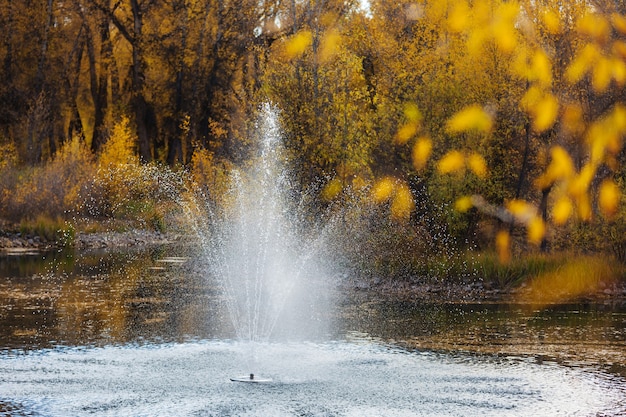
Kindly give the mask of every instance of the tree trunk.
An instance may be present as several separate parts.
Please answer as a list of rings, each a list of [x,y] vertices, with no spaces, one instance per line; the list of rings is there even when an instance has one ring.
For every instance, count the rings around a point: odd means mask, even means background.
[[[69,125],[64,139],[71,139],[76,136],[83,140],[85,139],[83,126],[78,108],[77,101],[80,78],[81,63],[85,44],[85,36],[83,33],[83,27],[78,34],[76,41],[68,59],[69,61],[67,66],[68,70],[65,77],[66,90],[69,92],[68,103],[71,112]]]
[[[90,68],[90,76],[91,94],[94,105],[94,124],[91,143],[91,148],[94,153],[99,152],[106,141],[105,126],[105,119],[108,106],[108,85],[109,69],[113,59],[112,46],[110,38],[110,18],[105,15],[100,23],[99,32],[101,46],[100,61],[100,71],[98,75],[97,70],[97,64],[92,32],[88,31],[87,40]]]
[[[132,103],[135,115],[135,120],[137,131],[139,156],[143,162],[149,162],[153,160],[150,134],[155,130],[156,126],[150,126],[155,119],[154,114],[143,93],[145,79],[143,57],[143,12],[139,4],[138,0],[131,0],[131,4],[133,16],[133,25],[134,33],[132,45],[132,68],[133,98]]]

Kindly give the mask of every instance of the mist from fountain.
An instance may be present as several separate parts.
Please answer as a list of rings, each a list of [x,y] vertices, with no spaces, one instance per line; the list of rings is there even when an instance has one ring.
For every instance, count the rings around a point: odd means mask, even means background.
[[[329,220],[322,224],[306,215],[307,193],[299,194],[292,184],[284,160],[282,139],[277,110],[268,103],[262,107],[256,127],[259,144],[258,156],[247,169],[232,171],[230,189],[221,204],[215,204],[215,200],[205,195],[195,199],[192,209],[187,210],[200,243],[203,265],[209,277],[217,281],[223,293],[231,321],[238,341],[267,342],[275,332],[289,333],[289,329],[302,335],[304,328],[313,333],[325,332],[325,318],[330,305],[327,283],[331,275],[326,249],[333,221]]]

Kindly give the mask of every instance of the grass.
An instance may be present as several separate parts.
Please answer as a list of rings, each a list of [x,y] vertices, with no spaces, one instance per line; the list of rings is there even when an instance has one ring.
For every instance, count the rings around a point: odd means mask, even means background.
[[[555,270],[565,262],[567,256],[563,255],[545,254],[529,254],[517,257],[505,264],[499,261],[497,254],[490,252],[483,252],[474,256],[469,263],[479,277],[487,284],[500,289],[507,289],[518,285],[530,278]]]
[[[48,241],[52,241],[59,242],[64,245],[70,245],[73,243],[75,235],[75,227],[70,223],[59,217],[52,218],[45,215],[40,215],[33,219],[24,218],[21,222],[19,228],[20,232],[24,235],[38,236]]]
[[[494,253],[481,253],[473,257],[472,267],[486,284],[496,288],[507,289],[517,287],[524,283],[528,285],[530,301],[542,303],[558,302],[562,300],[574,298],[595,292],[604,285],[626,280],[626,266],[613,257],[602,254],[581,254],[569,251],[549,254],[528,254],[518,257],[506,264],[502,264]]]

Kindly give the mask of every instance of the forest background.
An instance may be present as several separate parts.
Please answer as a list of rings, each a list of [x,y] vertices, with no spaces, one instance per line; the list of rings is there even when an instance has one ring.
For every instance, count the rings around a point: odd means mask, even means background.
[[[478,251],[510,272],[492,267],[500,286],[519,278],[510,268],[521,259],[537,259],[537,253],[562,253],[559,265],[581,253],[586,264],[618,265],[607,274],[623,276],[626,259],[626,211],[623,204],[626,168],[623,140],[626,129],[626,7],[622,1],[474,0],[370,1],[365,4],[351,0],[268,1],[248,0],[0,0],[0,216],[3,230],[18,229],[56,241],[76,231],[96,231],[106,227],[165,229],[172,208],[161,178],[183,172],[216,199],[228,188],[228,172],[246,163],[255,152],[255,116],[263,103],[272,102],[280,111],[285,146],[294,181],[303,190],[319,183],[319,208],[357,198],[376,208],[378,237],[370,240],[372,257],[359,254],[387,277],[416,276],[435,269],[433,260],[448,256],[449,249]],[[458,268],[449,266],[438,278],[461,274]]]

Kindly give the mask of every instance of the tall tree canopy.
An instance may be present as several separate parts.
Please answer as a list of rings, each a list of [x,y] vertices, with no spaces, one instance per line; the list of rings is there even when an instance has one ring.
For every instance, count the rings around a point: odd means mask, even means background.
[[[0,0],[0,77],[0,144],[12,144],[22,165],[36,165],[49,160],[67,139],[80,138],[94,154],[100,154],[117,124],[130,122],[134,151],[143,162],[162,161],[172,166],[193,164],[194,154],[229,163],[244,161],[249,153],[253,114],[263,101],[272,101],[280,108],[286,142],[298,178],[304,185],[320,178],[335,177],[334,185],[357,187],[372,183],[376,201],[390,201],[397,217],[409,218],[415,205],[402,203],[410,193],[429,196],[420,205],[440,206],[456,200],[457,210],[446,210],[447,224],[459,236],[472,237],[486,217],[496,217],[502,233],[510,233],[515,224],[524,226],[530,241],[545,244],[548,224],[558,227],[599,219],[610,223],[621,213],[618,205],[624,186],[624,135],[626,131],[626,6],[617,1],[579,0],[573,2],[482,0],[370,0],[368,11],[356,0],[261,1],[245,0],[57,0],[35,1]]]

